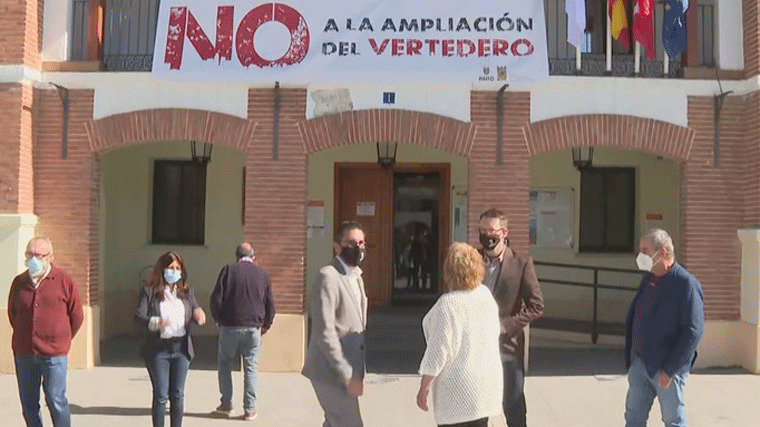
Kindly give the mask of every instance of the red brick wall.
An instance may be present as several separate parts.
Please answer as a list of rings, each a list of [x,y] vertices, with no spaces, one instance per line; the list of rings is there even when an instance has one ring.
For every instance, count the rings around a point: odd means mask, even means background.
[[[93,90],[70,90],[68,157],[64,159],[61,155],[62,131],[62,105],[56,89],[37,90],[37,100],[40,111],[37,128],[37,142],[34,149],[35,212],[39,218],[39,234],[51,236],[55,250],[55,262],[70,273],[80,288],[80,292],[87,304],[92,305],[98,302],[97,286],[98,274],[99,217],[98,196],[100,179],[98,162],[92,153],[84,124],[92,118],[93,104]]]
[[[396,109],[372,109],[333,114],[299,122],[300,132],[303,137],[305,150],[309,154],[317,151],[334,148],[344,145],[382,141],[415,144],[447,151],[466,157],[472,148],[476,132],[476,126],[472,123],[464,122],[434,114]]]
[[[280,89],[279,142],[279,158],[275,161],[272,156],[274,96],[274,89],[250,89],[249,94],[248,117],[258,124],[252,143],[247,150],[246,203],[244,235],[256,250],[257,259],[270,275],[272,281],[274,297],[280,313],[303,313],[305,288],[305,262],[306,252],[305,211],[307,162],[306,155],[298,124],[305,117],[306,101],[306,91],[301,89]]]
[[[714,167],[713,101],[712,97],[688,97],[688,126],[697,132],[689,158],[682,166],[681,204],[683,239],[685,246],[679,256],[681,261],[702,283],[705,299],[705,311],[707,319],[734,320],[739,319],[740,303],[740,278],[741,246],[737,236],[737,229],[743,226],[743,176],[746,134],[743,124],[745,117],[745,102],[740,97],[728,97],[723,108],[720,123],[721,134],[719,167]]]
[[[529,154],[526,144],[523,128],[530,121],[530,94],[525,92],[504,92],[503,129],[503,165],[496,165],[496,136],[497,92],[471,92],[471,112],[472,122],[478,127],[474,143],[469,159],[468,210],[469,226],[468,238],[471,244],[476,244],[478,236],[479,215],[485,210],[492,207],[505,211],[509,221],[509,237],[511,246],[519,253],[525,254],[529,253],[529,191],[530,185]]]
[[[525,127],[526,142],[531,153],[543,152],[580,146],[611,146],[649,152],[670,157],[682,162],[681,207],[682,247],[676,249],[678,259],[701,280],[705,292],[706,316],[710,319],[736,320],[739,316],[740,272],[740,248],[736,232],[743,224],[745,206],[741,184],[747,178],[743,168],[755,169],[760,156],[745,142],[758,141],[756,137],[747,138],[743,122],[758,123],[757,107],[745,110],[742,98],[727,98],[722,115],[721,126],[721,162],[719,168],[713,168],[713,98],[690,98],[688,116],[689,128],[637,117],[602,115],[590,115],[566,117],[535,123]],[[753,180],[756,198],[760,201],[760,180]],[[760,218],[760,208],[750,200],[754,215]],[[523,209],[522,201],[516,208]]]
[[[32,122],[33,90],[31,86],[23,84],[0,84],[0,121],[2,128],[0,135],[0,150],[3,154],[0,158],[0,213],[32,213],[34,208],[33,197],[33,178],[32,157],[33,131]]]
[[[256,127],[255,122],[224,114],[199,110],[179,109],[151,109],[119,114],[96,120],[91,120],[85,123],[91,148],[95,152],[118,147],[128,144],[147,142],[158,142],[170,140],[193,140],[210,142],[227,146],[244,152],[250,143]]]
[[[561,150],[584,146],[613,146],[625,149],[649,152],[683,161],[687,158],[692,147],[695,134],[694,130],[655,120],[631,116],[594,114],[590,115],[568,116],[534,123],[524,128],[529,151],[531,155],[547,151]]]
[[[760,9],[760,1],[756,0],[743,0],[743,23],[744,35],[743,33],[744,44],[743,48],[745,77],[748,78],[760,73],[760,27],[758,22],[759,16],[758,12]]]
[[[677,248],[680,260],[702,281],[705,291],[707,316],[711,319],[737,319],[739,314],[739,273],[740,251],[735,229],[760,217],[760,180],[743,172],[757,165],[758,125],[747,131],[742,122],[757,123],[760,105],[755,94],[746,108],[742,98],[728,98],[722,120],[722,162],[719,168],[712,167],[712,98],[689,98],[689,129],[643,119],[599,115],[568,118],[529,124],[530,100],[529,93],[505,92],[504,113],[504,165],[496,166],[496,92],[472,92],[472,123],[468,124],[419,113],[378,110],[331,116],[305,122],[306,92],[300,89],[281,89],[279,160],[272,159],[274,91],[270,89],[250,89],[248,120],[189,110],[158,110],[130,113],[92,122],[93,91],[71,90],[69,158],[61,159],[61,103],[55,90],[39,90],[37,97],[40,111],[34,155],[35,211],[40,217],[40,230],[54,239],[57,262],[73,274],[91,304],[97,301],[99,160],[92,154],[113,144],[162,139],[185,139],[197,133],[205,140],[234,146],[247,151],[246,221],[245,236],[257,249],[258,259],[271,274],[280,313],[302,313],[304,301],[305,213],[307,153],[335,145],[379,139],[404,140],[469,154],[469,240],[475,244],[479,214],[490,206],[502,209],[509,215],[511,244],[520,253],[528,253],[529,189],[530,185],[529,160],[531,153],[579,145],[578,140],[634,148],[684,159],[682,170],[683,248]],[[23,90],[5,87],[0,102],[14,101],[18,113]],[[746,188],[755,189],[745,201],[741,192]],[[189,130],[190,123],[204,122],[194,131]],[[410,126],[416,127],[418,132],[403,133]]]
[[[38,69],[42,66],[40,57],[42,34],[43,0],[7,0],[0,3],[0,45],[0,64],[24,64],[30,67]]]
[[[22,88],[20,84],[2,84],[0,88],[0,121],[3,125],[3,130],[0,134],[0,151],[4,154],[0,159],[0,213],[18,213],[19,197],[19,175],[20,153],[19,145],[21,130],[20,118],[21,114]]]
[[[64,231],[91,236],[86,245],[90,258],[81,257],[76,261],[89,262],[88,294],[92,304],[98,300],[97,282],[99,247],[99,229],[100,165],[99,152],[135,143],[174,140],[192,140],[205,141],[245,151],[251,142],[256,126],[255,122],[224,114],[198,110],[178,109],[158,109],[138,111],[115,115],[92,121],[92,99],[71,100],[71,117],[70,128],[75,125],[77,137],[84,135],[82,148],[87,150],[88,158],[83,155],[75,160],[60,158],[60,102],[50,97],[50,91],[45,91],[45,126],[42,131],[49,142],[58,149],[57,161],[61,164],[69,163],[81,169],[90,168],[89,181],[85,187],[90,189],[89,199],[85,200],[85,192],[78,195],[82,207],[89,201],[89,215],[75,230],[68,222],[58,227]],[[56,162],[53,150],[48,158]],[[74,121],[74,111],[82,112]],[[53,216],[57,222],[60,217]],[[79,93],[86,91],[73,91]]]
[[[742,185],[745,189],[744,212],[744,226],[752,228],[760,228],[760,92],[755,92],[745,97],[745,110],[743,124],[745,133],[744,160],[743,170],[741,176],[743,181]]]

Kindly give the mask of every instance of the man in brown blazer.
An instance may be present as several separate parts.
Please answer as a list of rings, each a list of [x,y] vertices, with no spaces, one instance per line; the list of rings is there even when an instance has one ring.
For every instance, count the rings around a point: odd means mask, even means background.
[[[524,327],[542,315],[544,307],[542,295],[534,268],[532,257],[528,255],[517,255],[509,248],[507,239],[508,231],[508,222],[503,212],[495,209],[490,209],[480,214],[479,229],[479,237],[486,265],[486,276],[483,283],[492,291],[498,305],[501,328],[500,345],[504,376],[504,390],[503,405],[509,427],[526,427],[526,405],[523,391],[524,381],[524,362],[525,344]]]
[[[337,231],[333,245],[336,256],[331,263],[321,269],[312,292],[311,317],[311,337],[302,374],[310,380],[326,417],[322,427],[363,427],[358,400],[363,393],[365,369],[365,347],[364,334],[367,316],[367,299],[359,266],[365,256],[365,236],[360,224],[356,222],[343,222]]]

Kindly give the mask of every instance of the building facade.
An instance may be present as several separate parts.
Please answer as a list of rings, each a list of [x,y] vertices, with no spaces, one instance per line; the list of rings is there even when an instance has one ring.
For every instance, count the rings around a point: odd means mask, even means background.
[[[513,87],[427,84],[263,86],[161,82],[150,77],[158,0],[13,0],[0,4],[0,224],[0,290],[8,291],[12,278],[24,269],[25,243],[35,234],[49,235],[55,244],[55,262],[74,276],[86,306],[86,321],[72,348],[71,366],[87,368],[99,363],[99,343],[111,337],[132,332],[132,316],[139,288],[159,254],[172,248],[184,256],[198,299],[205,307],[220,267],[233,259],[234,247],[243,240],[253,243],[259,264],[271,274],[278,314],[263,350],[262,370],[300,371],[305,351],[310,287],[317,270],[331,258],[334,223],[356,217],[366,226],[370,261],[363,270],[372,307],[423,304],[435,295],[444,248],[453,240],[477,242],[478,215],[494,206],[508,212],[510,245],[519,253],[532,253],[544,283],[547,317],[587,321],[594,307],[589,289],[551,283],[552,277],[591,283],[587,271],[572,266],[597,266],[598,282],[635,289],[638,279],[618,269],[633,269],[638,236],[654,225],[667,229],[675,238],[677,259],[701,280],[705,296],[706,331],[700,349],[699,366],[739,366],[760,373],[760,36],[757,0],[693,1],[687,15],[689,46],[681,58],[666,62],[658,39],[657,60],[637,62],[618,46],[608,52],[603,2],[588,2],[591,27],[579,62],[567,42],[563,0],[545,0],[550,76],[544,83]],[[599,320],[621,323],[633,293],[603,288],[598,295]],[[573,149],[584,155],[593,146],[592,168],[574,167]],[[0,369],[13,371],[9,344],[0,351]],[[10,343],[10,324],[2,322],[0,333]],[[391,168],[378,164],[382,157],[395,158]],[[209,324],[200,333],[215,334]]]

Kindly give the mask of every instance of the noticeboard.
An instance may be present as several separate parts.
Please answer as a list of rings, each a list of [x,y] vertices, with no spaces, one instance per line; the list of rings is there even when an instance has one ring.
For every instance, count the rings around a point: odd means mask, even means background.
[[[530,244],[540,248],[548,248],[569,249],[573,248],[573,222],[574,200],[572,188],[532,188],[530,192],[530,221],[529,226]]]

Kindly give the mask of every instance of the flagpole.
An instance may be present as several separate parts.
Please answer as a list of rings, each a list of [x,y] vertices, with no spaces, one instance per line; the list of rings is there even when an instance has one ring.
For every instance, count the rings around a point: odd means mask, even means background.
[[[669,58],[667,52],[663,51],[664,56],[663,71],[664,75],[667,76],[669,75]]]
[[[611,74],[612,68],[612,32],[611,17],[609,12],[606,13],[607,17],[607,32],[606,55],[606,71]]]
[[[640,65],[641,49],[641,45],[639,42],[635,42],[634,57],[634,75],[638,76],[640,73]]]

